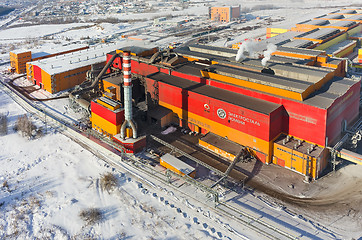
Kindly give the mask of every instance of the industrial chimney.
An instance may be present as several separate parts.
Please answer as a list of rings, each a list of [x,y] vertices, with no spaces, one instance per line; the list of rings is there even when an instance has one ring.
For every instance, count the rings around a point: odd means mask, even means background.
[[[124,102],[125,116],[125,120],[121,127],[121,138],[124,139],[127,137],[129,138],[134,137],[132,138],[137,138],[137,131],[135,123],[133,122],[132,111],[132,88],[131,69],[131,65],[130,52],[124,50],[123,55],[123,71],[124,85],[123,83],[124,91]]]

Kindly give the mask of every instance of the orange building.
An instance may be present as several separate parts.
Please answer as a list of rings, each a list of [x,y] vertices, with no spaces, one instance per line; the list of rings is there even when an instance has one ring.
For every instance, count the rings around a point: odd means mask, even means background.
[[[31,51],[13,51],[11,52],[10,53],[10,63],[12,68],[14,68],[16,73],[21,74],[26,72],[26,63],[30,61],[31,61],[32,58]]]
[[[88,48],[88,46],[86,45],[73,45],[69,46],[63,46],[62,47],[45,52],[40,52],[32,53],[32,51],[28,50],[17,50],[10,52],[10,63],[12,68],[16,70],[14,71],[19,74],[22,74],[27,72],[26,64],[29,62],[47,58],[64,54],[78,51],[83,50]]]
[[[84,81],[86,76],[86,72],[90,70],[92,65],[104,65],[106,60],[106,54],[122,46],[119,44],[101,44],[87,49],[62,55],[27,63],[27,79],[49,92],[54,93],[74,87]],[[111,87],[110,83],[106,88]],[[115,94],[117,94],[116,90]]]
[[[214,21],[225,22],[229,22],[240,17],[240,5],[236,7],[229,6],[231,7],[210,7],[209,10],[209,15],[211,20]]]

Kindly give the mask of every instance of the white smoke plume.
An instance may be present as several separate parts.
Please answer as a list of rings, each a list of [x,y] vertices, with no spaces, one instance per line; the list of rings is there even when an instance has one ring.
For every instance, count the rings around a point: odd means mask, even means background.
[[[264,57],[261,62],[264,67],[266,66],[267,61],[269,61],[273,52],[275,52],[277,50],[277,46],[275,44],[269,43],[267,46],[267,50],[264,51]]]
[[[259,53],[260,53],[265,49],[265,45],[257,41],[252,41],[248,40],[248,41],[243,42],[240,46],[236,56],[236,61],[244,60],[246,57],[257,58],[259,57]]]

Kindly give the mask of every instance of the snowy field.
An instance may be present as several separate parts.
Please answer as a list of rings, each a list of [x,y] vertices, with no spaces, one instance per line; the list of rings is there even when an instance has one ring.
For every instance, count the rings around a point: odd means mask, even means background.
[[[159,185],[148,185],[146,179],[140,175],[135,176],[125,170],[116,169],[106,163],[99,156],[90,152],[57,130],[48,125],[44,135],[39,138],[29,140],[13,130],[16,119],[26,112],[0,89],[0,113],[7,114],[9,119],[8,134],[0,137],[0,208],[0,239],[118,239],[264,239],[257,233],[230,219],[219,216],[207,207],[186,199],[175,192],[168,190],[164,183]],[[335,211],[327,219],[294,206],[287,207],[269,197],[249,189],[240,195],[228,190],[220,196],[222,201],[254,217],[304,239],[335,239],[358,238],[362,232],[358,228],[362,225],[358,221],[352,224],[355,219],[360,219],[358,207],[344,215]],[[358,179],[362,179],[360,168],[350,166],[339,173],[343,178],[321,179],[324,183],[318,191],[327,197],[329,193],[326,189],[330,182],[338,193],[342,185],[347,184],[349,189],[359,188]],[[103,188],[102,180],[107,173],[111,173],[115,176],[117,185],[108,191]],[[83,219],[80,213],[92,209],[98,210],[101,217],[95,222]],[[189,193],[202,202],[205,196],[185,185],[179,190]],[[46,128],[39,119],[32,117],[32,121],[39,127]],[[355,198],[358,205],[358,198],[346,190],[338,194],[343,199],[342,193]],[[316,192],[309,192],[309,195],[321,196]],[[339,209],[340,213],[346,209]]]
[[[189,203],[176,198],[169,192],[151,188],[143,183],[138,178],[124,170],[116,170],[109,166],[100,158],[82,147],[55,129],[48,126],[47,133],[38,139],[28,140],[14,131],[13,127],[17,118],[25,112],[0,89],[0,113],[9,113],[9,133],[5,136],[0,136],[0,221],[0,239],[156,239],[243,239],[243,235],[251,240],[263,238],[244,227],[233,224],[238,227],[239,235],[227,229],[223,223],[233,221],[219,217],[217,221],[207,216],[198,208]],[[236,205],[253,215],[270,222],[275,221],[293,231],[304,232],[304,239],[362,239],[361,188],[362,177],[360,168],[349,165],[332,177],[324,178],[318,181],[320,188],[307,188],[303,191],[308,196],[331,198],[331,189],[338,194],[338,203],[334,209],[326,209],[330,214],[311,213],[310,208],[304,211],[295,206],[276,205],[274,200],[257,193],[240,196],[231,194],[224,199]],[[81,41],[86,38],[96,39],[110,36],[116,33],[144,30],[157,36],[159,29],[151,28],[154,17],[170,14],[170,10],[145,15],[139,14],[119,14],[110,16],[121,19],[143,19],[132,24],[126,23],[111,24],[107,23],[95,24],[90,22],[55,25],[43,25],[14,28],[0,31],[0,63],[9,60],[9,46],[15,49],[26,48],[48,49],[74,41]],[[236,26],[241,27],[263,24],[263,17],[285,18],[282,22],[274,23],[291,25],[332,11],[351,4],[361,4],[360,0],[342,1],[280,0],[271,2],[267,1],[244,1],[230,0],[226,4],[251,8],[258,5],[275,5],[275,9],[253,11],[248,13],[253,20]],[[185,10],[172,12],[173,16],[208,16],[208,6],[226,5],[225,1],[218,0],[213,2],[197,3]],[[254,38],[266,35],[266,26],[231,37],[228,45],[249,38]],[[67,107],[67,98],[55,102],[44,103],[76,121],[80,117],[71,113]],[[110,172],[117,178],[117,186],[109,192],[102,189],[101,178]],[[89,223],[80,217],[80,212],[92,209],[98,209],[102,219],[94,223]],[[183,40],[172,36],[159,40],[160,44],[166,45],[170,42]],[[225,46],[225,39],[221,39],[212,44],[219,46]],[[37,126],[45,128],[45,124],[33,117]],[[193,24],[201,26],[206,23],[199,20]],[[353,204],[344,200],[344,196],[353,200]],[[52,36],[48,41],[41,38],[45,36]],[[288,214],[289,208],[294,210],[294,214]],[[19,81],[19,85],[27,83]]]
[[[8,113],[9,125],[9,134],[0,137],[0,197],[0,239],[83,239],[88,238],[95,239],[238,239],[221,225],[220,225],[198,213],[189,205],[154,189],[149,191],[138,179],[124,171],[116,171],[97,157],[54,129],[48,128],[47,134],[41,138],[29,140],[12,130],[17,117],[26,112],[11,100],[1,89],[0,96],[1,113]],[[94,208],[99,209],[102,217],[99,221],[91,224],[80,217],[81,211]],[[101,179],[103,175],[110,172],[117,178],[117,186],[108,192],[102,188]],[[33,119],[36,125],[45,127],[39,120]]]

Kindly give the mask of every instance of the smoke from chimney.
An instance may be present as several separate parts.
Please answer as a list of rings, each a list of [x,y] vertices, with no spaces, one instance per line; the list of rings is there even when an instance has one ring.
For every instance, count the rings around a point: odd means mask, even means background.
[[[261,62],[263,66],[266,66],[267,61],[269,61],[273,52],[277,51],[277,47],[275,44],[269,43],[267,46],[265,43],[257,41],[252,41],[248,40],[239,45],[239,49],[237,53],[236,58],[235,60],[238,62],[243,60],[247,57],[254,58],[259,58],[259,55],[263,53],[264,57]]]
[[[257,58],[258,58],[260,52],[261,52],[266,48],[263,48],[263,44],[257,41],[251,41],[250,40],[243,42],[240,46],[239,44],[239,49],[236,56],[236,61],[240,61],[245,59],[246,57]]]
[[[264,67],[266,66],[267,61],[269,61],[273,52],[275,52],[277,50],[277,46],[275,44],[269,43],[267,46],[267,50],[264,51],[264,57],[261,62]]]

